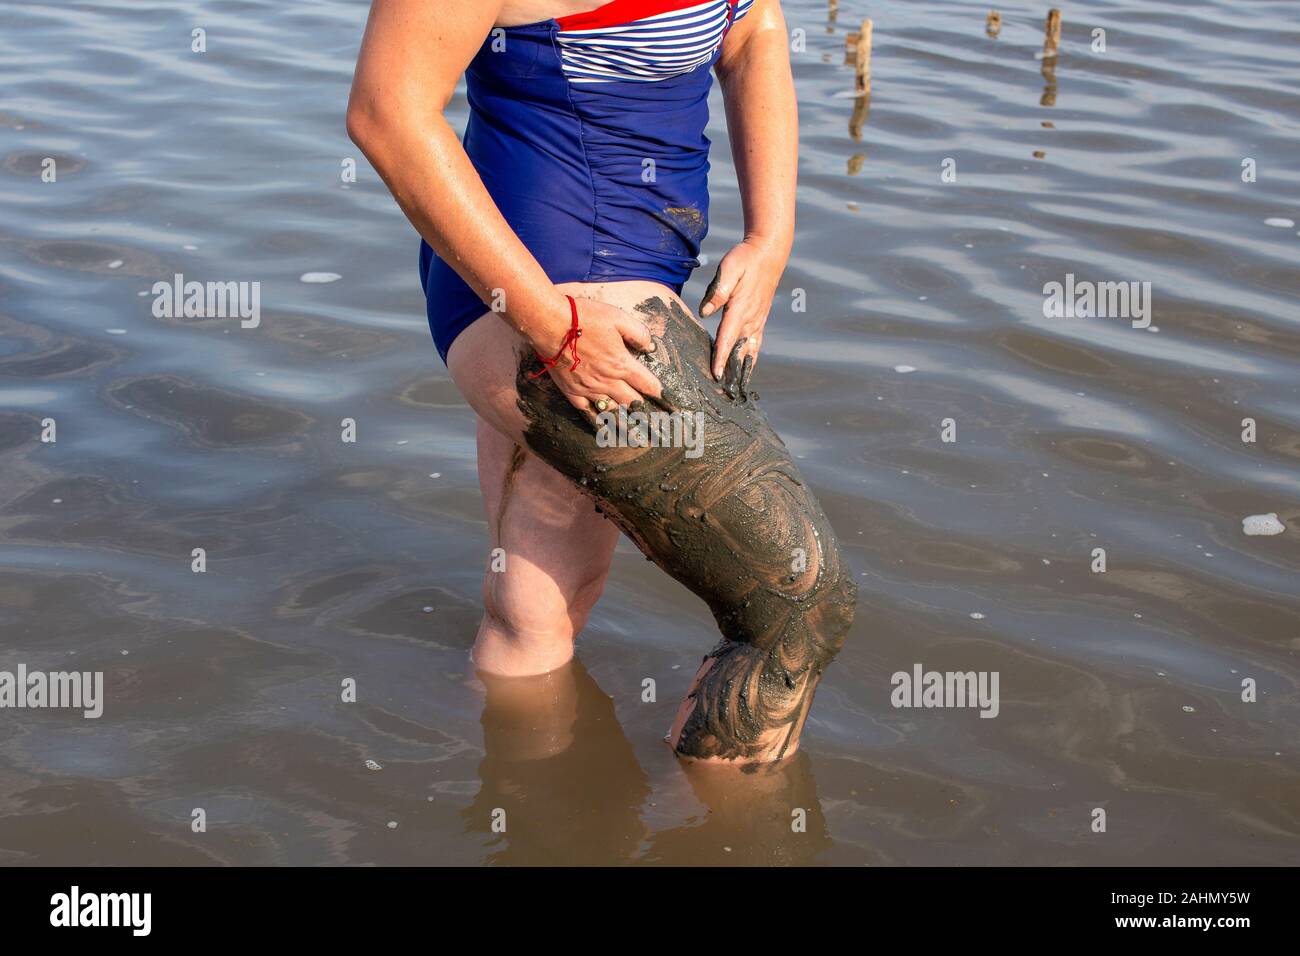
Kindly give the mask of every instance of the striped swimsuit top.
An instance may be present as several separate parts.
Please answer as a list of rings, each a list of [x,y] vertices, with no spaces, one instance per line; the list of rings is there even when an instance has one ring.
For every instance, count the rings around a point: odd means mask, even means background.
[[[679,290],[694,267],[708,223],[708,102],[713,64],[730,29],[746,15],[754,0],[614,0],[592,11],[520,26],[493,29],[465,73],[470,115],[462,143],[501,213],[554,282],[649,279]],[[444,358],[453,338],[485,310],[477,296],[424,245],[421,265],[435,339]]]
[[[556,33],[564,74],[574,83],[597,83],[613,81],[651,82],[687,73],[710,63],[731,25],[747,11],[753,0],[714,0],[702,3],[658,3],[641,0],[617,0],[595,10],[559,18]]]

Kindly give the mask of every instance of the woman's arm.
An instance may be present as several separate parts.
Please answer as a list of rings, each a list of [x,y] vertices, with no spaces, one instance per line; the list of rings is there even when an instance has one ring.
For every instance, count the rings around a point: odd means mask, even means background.
[[[488,303],[499,295],[505,305],[502,317],[546,357],[556,353],[570,327],[569,305],[500,213],[443,113],[460,77],[492,29],[504,0],[373,0],[347,109],[347,132],[378,171],[406,216],[433,249]],[[659,396],[658,380],[631,357],[623,343],[644,349],[650,347],[649,335],[626,312],[583,299],[582,368],[575,374],[563,363],[552,374],[576,407],[585,408],[587,400],[606,396],[625,403],[645,395]]]
[[[778,0],[756,0],[746,15],[729,33],[715,67],[723,94],[731,145],[741,193],[745,233],[743,241],[723,258],[700,308],[704,317],[723,307],[723,317],[716,336],[713,373],[719,379],[731,350],[742,337],[746,340],[737,354],[752,367],[761,345],[764,324],[792,246],[794,230],[798,140],[797,106],[789,59],[789,38]]]

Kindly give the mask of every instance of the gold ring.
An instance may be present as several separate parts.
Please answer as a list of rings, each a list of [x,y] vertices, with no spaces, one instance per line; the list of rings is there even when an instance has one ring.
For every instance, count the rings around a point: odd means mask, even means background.
[[[597,410],[602,411],[606,410],[609,404],[608,400],[603,398],[596,401],[595,405],[596,405]]]

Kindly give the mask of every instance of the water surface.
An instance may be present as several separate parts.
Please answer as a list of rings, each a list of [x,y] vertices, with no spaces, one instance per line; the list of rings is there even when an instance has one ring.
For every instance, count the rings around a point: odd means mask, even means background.
[[[1271,864],[1300,862],[1300,699],[1300,226],[1300,27],[1300,11],[1289,2],[1079,2],[1066,6],[1060,57],[1040,61],[1045,6],[1005,5],[999,37],[985,35],[986,6],[952,0],[877,3],[786,1],[802,119],[799,236],[765,339],[758,380],[766,408],[825,503],[862,587],[857,625],[818,697],[800,757],[775,771],[747,775],[681,767],[661,740],[714,630],[704,606],[624,544],[573,667],[539,680],[482,682],[469,665],[488,539],[475,477],[474,421],[437,358],[424,321],[413,232],[343,130],[343,110],[367,6],[360,2],[5,2],[0,19],[0,668],[103,670],[108,698],[99,721],[60,711],[0,711],[0,861],[8,863],[368,863]],[[892,707],[890,676],[915,666],[1000,673],[1001,713]],[[179,273],[191,280],[261,282],[261,322],[154,317],[150,287]],[[1045,283],[1151,282],[1150,328],[1119,319],[1045,317]],[[711,261],[742,235],[734,173],[715,89]],[[871,100],[855,102],[844,42],[866,14],[875,20]],[[1242,519],[1273,512],[1287,529],[1277,536],[1245,536]],[[706,265],[686,290],[696,303],[712,271]],[[57,443],[39,441],[44,418],[57,421]],[[194,28],[206,30],[207,52],[190,52]],[[206,549],[207,572],[191,571],[193,548]],[[340,701],[343,680],[356,680],[357,703]],[[358,441],[340,441],[342,420],[356,421]]]

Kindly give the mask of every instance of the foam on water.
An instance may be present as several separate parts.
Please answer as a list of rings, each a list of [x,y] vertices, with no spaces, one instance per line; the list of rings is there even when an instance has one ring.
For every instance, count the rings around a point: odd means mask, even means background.
[[[1251,515],[1242,519],[1242,529],[1245,534],[1253,536],[1264,535],[1268,536],[1282,534],[1286,529],[1276,513],[1266,513],[1264,514]]]

